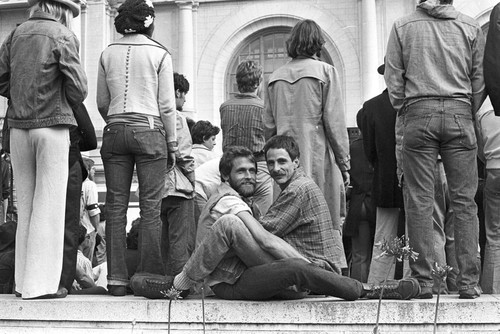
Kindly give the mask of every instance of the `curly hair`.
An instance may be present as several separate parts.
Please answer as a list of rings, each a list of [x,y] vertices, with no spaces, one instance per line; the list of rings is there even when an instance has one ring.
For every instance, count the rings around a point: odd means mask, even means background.
[[[209,121],[204,121],[202,120],[195,123],[191,130],[191,133],[193,144],[203,144],[203,142],[213,136],[215,136],[220,132],[220,128],[211,124]]]
[[[126,34],[135,33],[145,34],[151,37],[154,29],[154,24],[155,12],[151,1],[141,0],[127,0],[122,3],[118,9],[118,14],[115,18],[114,23],[117,32],[124,35]]]
[[[305,56],[310,57],[315,55],[319,57],[322,49],[322,47],[325,42],[322,31],[318,24],[312,20],[306,19],[296,24],[292,30],[290,35],[286,42],[287,52],[291,58],[296,58],[299,56]]]
[[[236,79],[238,87],[238,90],[242,93],[254,92],[258,87],[262,80],[262,67],[255,62],[251,60],[245,60],[238,65],[236,75]]]
[[[188,81],[185,77],[185,76],[176,72],[174,72],[174,90],[176,91],[178,90],[182,93],[188,93],[190,86],[189,82]]]

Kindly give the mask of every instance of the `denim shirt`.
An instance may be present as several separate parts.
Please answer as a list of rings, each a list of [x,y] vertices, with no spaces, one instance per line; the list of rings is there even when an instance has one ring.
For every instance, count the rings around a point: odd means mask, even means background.
[[[74,33],[60,23],[52,15],[42,12],[35,12],[30,19],[22,24],[10,33],[0,50],[0,94],[10,100],[7,115],[9,127],[29,129],[62,125],[76,125],[71,106],[82,103],[87,94],[87,80],[79,59],[79,42]]]
[[[473,112],[477,111],[484,99],[483,58],[484,38],[481,27],[475,20],[457,11],[450,5],[435,5],[425,2],[420,4],[413,14],[396,20],[391,31],[387,48],[385,74],[385,79],[392,104],[398,113],[404,106],[422,99],[431,98],[445,98],[461,100],[472,105]]]

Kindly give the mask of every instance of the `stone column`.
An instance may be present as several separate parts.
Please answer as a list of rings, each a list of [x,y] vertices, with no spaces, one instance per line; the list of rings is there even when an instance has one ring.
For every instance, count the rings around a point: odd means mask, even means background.
[[[190,84],[194,86],[194,44],[193,21],[193,1],[175,1],[179,8],[179,25],[178,36],[179,43],[178,66],[174,67],[174,71],[183,74],[190,83]],[[183,108],[186,111],[194,112],[194,101],[192,91],[187,96],[186,102]]]
[[[376,0],[361,0],[362,48],[361,52],[362,56],[362,74],[363,100],[365,101],[379,94],[379,89],[377,68],[380,64],[378,57],[377,22],[376,9]]]
[[[197,95],[197,69],[196,62],[198,58],[197,53],[198,41],[197,37],[198,27],[198,15],[199,1],[195,0],[193,3],[193,39],[194,37],[193,46],[193,79],[190,83],[190,91],[189,95],[190,95],[189,99],[193,99],[192,100],[194,107],[194,111],[191,116],[195,119],[197,119],[196,115],[197,113],[197,100],[198,102]]]

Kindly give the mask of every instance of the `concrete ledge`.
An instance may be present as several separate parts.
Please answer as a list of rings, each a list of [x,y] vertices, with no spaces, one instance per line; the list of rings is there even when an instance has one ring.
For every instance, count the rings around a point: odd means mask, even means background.
[[[151,333],[166,332],[168,328],[168,301],[152,300],[130,296],[122,297],[100,296],[71,296],[58,300],[41,300],[25,301],[12,295],[0,295],[0,333],[86,333]],[[332,297],[315,297],[297,301],[268,301],[264,302],[228,301],[208,297],[205,302],[205,312],[206,332],[219,333],[372,333],[376,318],[377,300],[361,300],[354,302],[348,302]],[[485,295],[475,300],[461,300],[455,296],[441,296],[438,321],[438,333],[500,333],[500,295]],[[383,301],[380,320],[381,333],[432,333],[436,298],[432,300],[393,301],[389,300]],[[173,301],[171,305],[171,333],[203,333],[202,312],[202,304],[200,299],[189,298],[181,301]]]

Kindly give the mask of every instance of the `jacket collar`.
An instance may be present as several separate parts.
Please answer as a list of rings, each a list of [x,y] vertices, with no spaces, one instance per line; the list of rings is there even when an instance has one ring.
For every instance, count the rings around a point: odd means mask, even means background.
[[[233,96],[235,96],[235,98],[247,98],[251,97],[256,98],[258,97],[257,94],[253,93],[237,93]]]
[[[158,42],[148,36],[144,34],[136,33],[132,33],[134,34],[127,34],[125,35],[117,41],[111,44],[111,45],[122,44],[128,45],[132,44],[137,45],[152,45],[157,46],[164,49],[168,51],[165,47]]]
[[[427,1],[420,3],[417,8],[424,11],[429,15],[436,18],[441,19],[455,19],[458,17],[458,13],[456,9],[451,5],[443,5],[439,4],[439,1],[433,0],[427,0]]]

